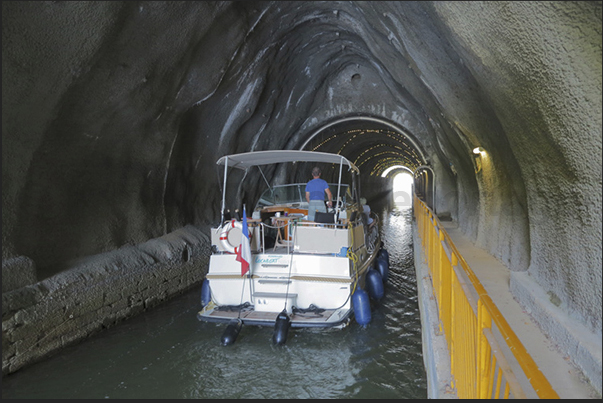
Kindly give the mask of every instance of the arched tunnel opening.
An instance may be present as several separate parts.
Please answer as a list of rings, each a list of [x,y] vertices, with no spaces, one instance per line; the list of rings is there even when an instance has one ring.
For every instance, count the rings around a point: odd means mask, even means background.
[[[301,148],[310,150],[332,152],[344,155],[353,161],[365,175],[363,184],[361,186],[367,197],[368,202],[389,197],[392,190],[391,177],[382,175],[391,168],[397,166],[403,166],[412,171],[426,164],[425,152],[420,147],[416,139],[394,124],[374,117],[366,116],[343,118],[326,125],[310,135]]]
[[[356,117],[339,118],[302,137],[303,142],[298,149],[340,154],[352,161],[362,172],[360,185],[361,191],[369,204],[376,201],[381,202],[392,197],[392,183],[393,175],[382,175],[393,167],[402,166],[411,173],[426,164],[424,153],[419,147],[418,143],[393,124],[382,119],[368,116],[354,116]],[[291,172],[279,172],[269,169],[261,173],[268,178],[263,179],[258,170],[251,170],[245,173],[233,172],[228,175],[233,175],[231,186],[238,186],[243,176],[253,176],[251,183],[246,189],[242,189],[244,196],[227,207],[230,211],[241,210],[242,204],[253,205],[265,187],[265,181],[271,183],[275,181],[287,183],[305,182],[311,178],[310,173],[312,166],[309,165]],[[333,164],[324,168],[322,177],[330,183],[336,183],[338,179],[339,167]],[[422,177],[418,177],[418,186],[422,189]],[[428,196],[428,202],[431,208],[434,200]]]
[[[379,200],[396,200],[392,187],[395,174],[412,173],[413,191],[439,219],[456,225],[463,236],[509,270],[509,283],[516,297],[553,339],[566,340],[567,333],[547,327],[553,311],[573,320],[581,331],[601,340],[601,2],[28,2],[2,2],[3,74],[3,206],[3,322],[19,329],[24,318],[51,310],[57,318],[71,306],[89,306],[73,297],[90,294],[105,317],[80,326],[96,332],[157,304],[203,280],[203,261],[210,253],[209,228],[220,220],[223,169],[215,163],[223,155],[262,150],[305,150],[342,154],[362,171],[360,187],[370,205]],[[267,182],[309,179],[308,170],[251,172],[251,185],[241,185],[244,172],[230,172],[227,187],[239,196],[228,209],[254,204]],[[68,326],[60,338],[23,355],[12,341],[3,353],[3,375],[88,334]],[[142,278],[154,278],[163,288],[155,290]],[[544,300],[550,312],[536,303],[536,293]],[[334,178],[335,167],[325,169],[325,177]]]

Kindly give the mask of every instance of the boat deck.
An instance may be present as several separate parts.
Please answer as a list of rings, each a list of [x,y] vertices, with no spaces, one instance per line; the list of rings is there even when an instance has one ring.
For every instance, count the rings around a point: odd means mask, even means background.
[[[211,322],[228,322],[235,319],[241,319],[244,324],[273,326],[279,312],[259,312],[254,310],[252,305],[239,308],[238,306],[227,306],[217,307],[199,312],[197,317],[201,320]],[[298,310],[294,309],[290,316],[291,327],[342,327],[346,326],[351,315],[351,309],[318,309]]]

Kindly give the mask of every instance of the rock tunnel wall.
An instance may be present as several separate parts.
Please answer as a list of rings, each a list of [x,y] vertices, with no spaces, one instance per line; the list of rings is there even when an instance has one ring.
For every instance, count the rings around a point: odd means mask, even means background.
[[[218,220],[221,195],[220,172],[214,164],[220,155],[251,150],[300,148],[308,134],[341,117],[368,116],[383,119],[410,133],[420,144],[436,177],[436,211],[449,213],[466,234],[513,270],[526,272],[551,296],[551,300],[594,332],[601,331],[601,2],[167,2],[2,2],[2,161],[2,229],[3,285],[6,266],[35,268],[38,281],[75,267],[78,259],[138,245],[190,225],[202,228]],[[378,147],[355,150],[359,165],[367,154],[382,158]],[[242,202],[250,203],[258,189],[245,189]],[[470,151],[479,145],[486,151],[478,156]],[[23,282],[32,281],[24,269]],[[369,161],[360,169],[371,172]]]

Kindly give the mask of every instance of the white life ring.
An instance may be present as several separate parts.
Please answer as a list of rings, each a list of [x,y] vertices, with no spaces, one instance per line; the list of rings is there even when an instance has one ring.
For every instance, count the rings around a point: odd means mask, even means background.
[[[234,228],[238,228],[242,231],[243,227],[242,222],[233,219],[226,224],[223,228],[220,234],[220,241],[222,246],[227,252],[232,253],[236,253],[236,249],[235,246],[231,245],[228,240],[228,236],[230,231]]]

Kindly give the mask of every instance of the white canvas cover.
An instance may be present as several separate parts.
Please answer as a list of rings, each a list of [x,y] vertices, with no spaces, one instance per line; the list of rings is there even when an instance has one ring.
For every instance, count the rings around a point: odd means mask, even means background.
[[[318,162],[340,164],[342,163],[358,174],[360,170],[350,161],[341,155],[329,153],[311,151],[289,150],[268,150],[266,151],[257,151],[230,155],[221,157],[215,164],[222,165],[227,164],[227,167],[237,168],[245,170],[253,166],[289,162]]]

